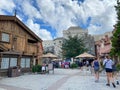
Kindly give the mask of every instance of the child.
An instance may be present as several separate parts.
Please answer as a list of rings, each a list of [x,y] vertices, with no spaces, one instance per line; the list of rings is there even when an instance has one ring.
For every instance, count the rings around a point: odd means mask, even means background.
[[[46,65],[44,63],[42,66],[42,72],[45,73],[46,67]]]

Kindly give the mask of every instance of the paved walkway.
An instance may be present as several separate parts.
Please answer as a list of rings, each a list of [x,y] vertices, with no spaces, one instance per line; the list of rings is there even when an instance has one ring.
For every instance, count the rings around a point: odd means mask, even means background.
[[[120,85],[119,85],[114,89],[112,86],[108,87],[104,84],[106,84],[106,78],[104,74],[103,73],[100,77],[100,79],[99,83],[95,83],[94,81],[94,77],[95,76],[91,75],[90,71],[82,70],[84,71],[82,71],[78,69],[73,70],[69,69],[55,69],[55,73],[53,75],[52,73],[43,75],[39,74],[23,75],[18,77],[8,78],[2,78],[0,81],[0,90],[114,90],[112,89],[116,90],[120,90]],[[119,79],[120,81],[120,78]]]

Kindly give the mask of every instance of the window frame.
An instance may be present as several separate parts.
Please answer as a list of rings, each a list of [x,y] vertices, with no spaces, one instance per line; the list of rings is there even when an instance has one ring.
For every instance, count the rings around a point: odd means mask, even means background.
[[[16,57],[3,57],[2,56],[2,60],[6,58],[8,59],[7,66],[7,68],[2,67],[3,65],[2,66],[2,62],[1,60],[1,65],[0,69],[9,69],[11,67],[17,66],[18,62],[18,58]],[[14,58],[15,59],[16,58],[16,62],[15,61],[16,65],[12,65],[11,60],[12,62],[12,58]]]
[[[29,57],[22,57],[21,59],[21,63],[20,64],[21,68],[30,68],[31,66],[31,58]],[[27,60],[29,60],[29,66],[27,61]],[[22,61],[23,58],[24,61]],[[23,66],[21,65],[23,64]],[[24,62],[25,63],[23,63],[23,62]]]
[[[10,43],[10,38],[10,34],[5,32],[1,32],[1,42]],[[9,38],[8,42],[7,40],[3,40],[3,35],[9,35],[8,36],[8,40]],[[7,36],[5,36],[5,37],[6,37]]]

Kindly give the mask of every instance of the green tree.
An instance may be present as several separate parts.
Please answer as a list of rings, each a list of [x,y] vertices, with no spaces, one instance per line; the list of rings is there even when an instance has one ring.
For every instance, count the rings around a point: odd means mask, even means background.
[[[115,26],[115,31],[112,38],[112,48],[110,53],[111,55],[115,55],[120,56],[120,4],[119,0],[117,0],[117,6],[115,6],[117,14],[117,24]]]
[[[82,39],[77,36],[77,35],[73,37],[69,35],[68,38],[69,39],[64,39],[62,46],[62,53],[64,58],[70,58],[75,57],[80,54],[87,50],[87,48],[86,50]]]

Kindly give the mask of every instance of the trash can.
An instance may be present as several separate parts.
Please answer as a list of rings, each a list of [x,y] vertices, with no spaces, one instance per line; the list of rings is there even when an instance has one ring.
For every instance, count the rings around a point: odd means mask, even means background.
[[[20,67],[19,69],[16,65],[15,67],[10,67],[8,70],[8,77],[15,77],[20,76],[21,72]]]

